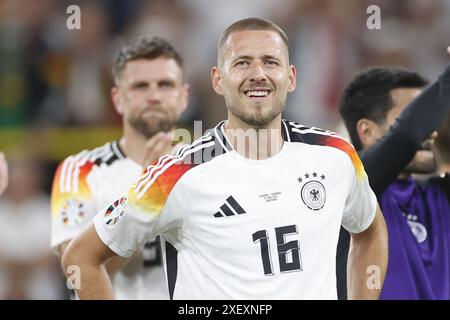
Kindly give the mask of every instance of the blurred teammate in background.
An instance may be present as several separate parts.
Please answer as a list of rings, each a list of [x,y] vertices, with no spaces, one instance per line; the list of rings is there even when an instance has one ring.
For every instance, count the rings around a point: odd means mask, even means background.
[[[70,240],[80,232],[93,218],[98,212],[126,193],[142,172],[144,166],[157,160],[160,156],[171,152],[173,148],[171,134],[181,113],[186,109],[188,98],[188,87],[183,80],[183,60],[170,43],[163,39],[155,37],[149,37],[136,40],[121,50],[117,56],[113,69],[115,84],[111,91],[111,97],[116,109],[123,117],[123,135],[119,140],[110,142],[94,150],[81,152],[66,159],[60,164],[55,174],[52,191],[52,247],[57,249],[61,257]],[[107,266],[118,299],[167,299],[168,295],[160,252],[159,239],[147,243],[129,259],[113,259],[108,261]],[[143,285],[150,281],[151,286]]]
[[[394,68],[377,68],[366,71],[357,76],[347,87],[341,100],[340,110],[355,148],[359,151],[368,175],[371,186],[376,194],[384,214],[389,234],[389,265],[380,299],[450,299],[450,205],[445,193],[449,186],[449,174],[425,181],[414,180],[413,174],[435,174],[436,164],[432,148],[436,135],[436,130],[450,109],[450,67],[448,67],[438,80],[424,90],[427,81],[415,72]],[[345,271],[345,233],[342,233],[338,254],[338,275],[343,275]]]
[[[6,188],[8,184],[8,165],[7,163],[3,152],[0,152],[0,196],[2,195]]]

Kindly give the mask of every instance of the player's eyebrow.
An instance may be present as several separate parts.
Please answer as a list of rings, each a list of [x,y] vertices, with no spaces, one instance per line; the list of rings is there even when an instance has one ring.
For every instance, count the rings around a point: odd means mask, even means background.
[[[168,85],[173,87],[173,85],[174,87],[176,83],[177,82],[172,79],[162,79],[158,81],[158,85]]]
[[[137,80],[130,83],[131,88],[132,87],[148,86],[148,82],[144,80]]]
[[[250,56],[246,55],[241,55],[232,60],[233,65],[236,61],[243,60],[250,60],[254,59]]]
[[[274,60],[278,62],[282,62],[281,61],[279,58],[272,55],[263,55],[262,58],[264,60]]]
[[[281,63],[281,59],[273,55],[266,54],[261,57],[262,60],[274,60],[280,63]],[[232,60],[232,64],[233,64],[240,60],[250,60],[254,59],[253,57],[246,55],[241,55]]]

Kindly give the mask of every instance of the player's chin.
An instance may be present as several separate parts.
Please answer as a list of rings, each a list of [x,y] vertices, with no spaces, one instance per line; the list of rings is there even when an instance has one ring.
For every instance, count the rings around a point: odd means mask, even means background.
[[[246,123],[251,125],[255,127],[264,127],[268,125],[276,116],[276,113],[270,112],[254,112],[250,114],[249,114],[243,119]]]
[[[171,116],[170,118],[167,113],[161,112],[156,112],[152,113],[147,113],[141,116],[140,119],[141,121],[146,123],[148,126],[157,127],[165,123],[172,122]]]
[[[421,174],[430,174],[435,172],[437,168],[436,161],[433,152],[430,150],[421,150],[416,153],[413,159],[407,167],[406,171],[410,173]]]

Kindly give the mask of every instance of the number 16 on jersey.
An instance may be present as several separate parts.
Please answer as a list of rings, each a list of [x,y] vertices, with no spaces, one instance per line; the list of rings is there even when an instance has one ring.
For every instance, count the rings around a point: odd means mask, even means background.
[[[278,257],[280,269],[281,273],[296,271],[302,271],[301,255],[299,241],[293,240],[286,243],[286,236],[296,234],[298,234],[297,225],[289,225],[287,226],[279,227],[275,228]],[[252,234],[253,242],[255,243],[260,242],[261,255],[264,273],[266,276],[274,275],[272,264],[272,260],[270,252],[270,241],[267,230],[260,230]]]

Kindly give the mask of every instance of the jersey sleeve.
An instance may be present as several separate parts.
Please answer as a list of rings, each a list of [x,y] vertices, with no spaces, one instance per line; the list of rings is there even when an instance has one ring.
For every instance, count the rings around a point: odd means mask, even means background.
[[[95,229],[101,240],[113,251],[120,256],[127,257],[131,256],[137,248],[158,235],[175,230],[182,224],[182,209],[180,195],[172,189],[179,180],[192,166],[187,164],[179,163],[174,163],[176,157],[169,156],[165,161],[160,161],[155,165],[148,167],[129,191],[127,196],[120,199],[102,210],[94,219]]]
[[[92,170],[94,164],[78,156],[71,156],[62,162],[58,167],[54,176],[51,194],[51,247],[54,249],[62,243],[71,239],[77,235],[92,219],[98,211],[95,204],[90,185],[89,186],[88,177]]]
[[[377,199],[369,184],[369,180],[362,163],[354,148],[348,143],[348,151],[352,164],[350,171],[350,181],[349,188],[345,204],[342,221],[342,226],[348,231],[352,233],[358,233],[362,232],[368,228],[372,222],[375,216],[377,205]]]

